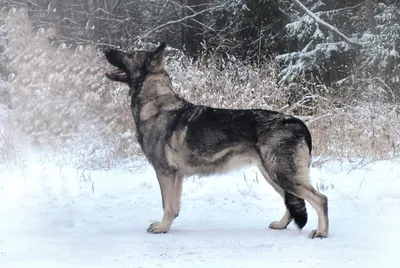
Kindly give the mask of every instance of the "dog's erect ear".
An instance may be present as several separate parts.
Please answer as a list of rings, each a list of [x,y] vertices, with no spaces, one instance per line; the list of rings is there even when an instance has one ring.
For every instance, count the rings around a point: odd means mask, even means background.
[[[152,53],[152,59],[155,60],[162,59],[164,50],[165,50],[166,46],[166,42],[164,42],[166,41],[162,42],[158,48]]]

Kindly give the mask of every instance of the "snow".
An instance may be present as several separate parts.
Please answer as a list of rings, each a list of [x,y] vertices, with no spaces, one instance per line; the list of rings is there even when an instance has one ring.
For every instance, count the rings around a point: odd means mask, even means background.
[[[122,167],[109,170],[77,169],[71,166],[61,166],[39,157],[31,156],[26,161],[23,167],[0,171],[0,268],[29,267],[189,267],[245,267],[322,267],[393,267],[400,260],[398,243],[400,233],[397,227],[400,208],[400,160],[367,162],[326,159],[315,159],[310,174],[313,185],[318,185],[329,198],[330,238],[313,240],[308,238],[309,232],[317,226],[316,212],[307,204],[310,219],[301,233],[292,223],[287,230],[280,231],[268,229],[269,222],[280,219],[284,212],[284,205],[280,197],[263,179],[255,167],[250,167],[227,174],[202,178],[192,177],[185,179],[182,202],[182,211],[173,224],[169,233],[161,235],[147,234],[146,229],[151,222],[160,220],[162,215],[161,200],[158,184],[153,170],[148,164],[138,163],[142,168],[129,171]]]

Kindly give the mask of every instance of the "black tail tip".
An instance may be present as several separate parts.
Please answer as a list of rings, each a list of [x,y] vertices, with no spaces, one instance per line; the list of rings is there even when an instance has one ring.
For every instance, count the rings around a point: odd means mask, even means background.
[[[307,212],[306,214],[300,215],[295,216],[294,219],[295,224],[297,225],[299,229],[301,229],[306,225],[308,218]]]
[[[285,204],[290,214],[298,228],[301,229],[306,225],[308,218],[306,207],[304,199],[302,199],[287,192],[285,192]]]

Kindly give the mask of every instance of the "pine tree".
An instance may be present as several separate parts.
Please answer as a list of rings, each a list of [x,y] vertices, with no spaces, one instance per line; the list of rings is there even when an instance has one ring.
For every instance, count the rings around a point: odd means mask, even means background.
[[[302,79],[308,80],[316,78],[325,84],[347,90],[365,88],[365,92],[358,92],[360,96],[366,96],[370,98],[376,95],[376,91],[389,93],[385,97],[393,98],[400,95],[398,90],[399,86],[400,24],[400,2],[393,0],[380,1],[362,0],[342,1],[338,2],[329,0],[308,0],[302,2],[318,17],[339,29],[339,31],[362,46],[354,46],[332,31],[321,25],[302,10],[293,8],[294,20],[286,25],[287,35],[292,51],[278,56],[277,59],[282,63],[282,69],[280,73],[280,84],[298,82]],[[368,88],[372,92],[366,92]]]
[[[380,1],[373,6],[375,29],[368,29],[361,34],[361,39],[365,46],[362,51],[359,63],[360,69],[357,75],[361,83],[367,87],[373,85],[381,91],[387,93],[388,99],[400,98],[400,3],[394,0],[390,1]],[[376,93],[371,91],[371,94]]]
[[[287,36],[292,52],[286,53],[276,57],[282,63],[283,68],[280,74],[280,83],[286,83],[295,82],[303,78],[310,79],[311,76],[330,84],[346,77],[349,71],[347,62],[352,61],[355,56],[356,49],[331,31],[321,26],[313,19],[301,10],[293,9],[294,18],[292,22],[286,25]],[[313,13],[321,19],[337,27],[345,34],[351,34],[353,31],[354,15],[358,14],[362,0],[341,2],[326,0],[322,1],[318,0],[307,0],[305,3]]]

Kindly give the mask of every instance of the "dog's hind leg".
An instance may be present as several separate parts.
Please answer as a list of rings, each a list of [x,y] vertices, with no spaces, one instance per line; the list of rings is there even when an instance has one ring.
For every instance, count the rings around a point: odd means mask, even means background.
[[[328,236],[329,229],[328,208],[328,201],[327,197],[316,190],[311,184],[309,180],[309,168],[310,160],[307,146],[300,146],[298,153],[295,160],[296,166],[296,176],[297,178],[296,185],[300,184],[293,193],[295,195],[306,200],[316,210],[318,217],[318,230],[313,230],[310,234],[310,238],[323,238]]]
[[[328,236],[329,227],[328,210],[328,200],[326,196],[320,193],[313,187],[309,181],[309,155],[308,148],[304,146],[300,146],[298,150],[297,155],[295,154],[293,159],[280,157],[281,162],[285,164],[279,166],[277,172],[278,184],[282,186],[284,190],[291,194],[293,200],[292,209],[304,207],[304,200],[308,202],[316,210],[318,217],[318,229],[311,231],[310,238],[323,238]],[[299,222],[297,222],[296,217],[289,209],[296,223],[301,227],[302,222],[299,216]],[[297,201],[303,200],[301,204]],[[287,203],[287,207],[291,202]]]
[[[284,198],[288,213],[290,214],[290,217],[294,219],[295,224],[297,225],[299,229],[301,229],[306,225],[308,218],[306,207],[304,199],[298,197],[286,191],[285,192],[285,196]]]
[[[156,222],[151,224],[147,230],[147,232],[152,233],[164,233],[168,232],[174,219],[179,212],[179,206],[177,206],[177,186],[180,183],[175,181],[179,178],[175,173],[171,174],[166,174],[162,172],[157,172],[157,177],[160,187],[164,214],[161,222]]]
[[[324,195],[318,192],[309,182],[304,182],[306,183],[302,183],[294,189],[293,194],[300,198],[304,199],[316,210],[318,217],[318,229],[311,232],[309,238],[321,238],[328,237],[329,228],[328,209],[328,198]]]
[[[291,222],[293,218],[292,217],[288,209],[286,209],[285,213],[282,217],[280,221],[273,221],[269,226],[270,229],[278,230],[282,230],[287,228],[287,227]]]
[[[293,195],[298,197],[298,198],[306,200],[316,211],[318,216],[318,229],[311,232],[309,236],[311,238],[324,238],[328,236],[329,227],[328,210],[328,200],[326,196],[320,193],[308,182],[303,182],[295,187],[292,191]]]
[[[291,222],[293,218],[290,213],[288,209],[286,209],[285,213],[281,219],[282,220],[277,221],[273,221],[269,226],[270,229],[282,230],[286,228]],[[269,184],[281,195],[284,200],[286,200],[285,196],[287,194],[271,177],[264,166],[259,166],[259,168],[261,172]]]
[[[306,185],[302,185],[302,189],[300,189],[299,194],[304,199],[311,204],[312,207],[316,210],[318,217],[318,229],[312,231],[309,236],[311,238],[324,238],[328,236],[329,229],[328,208],[328,200],[326,196],[320,193],[310,184]]]

